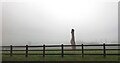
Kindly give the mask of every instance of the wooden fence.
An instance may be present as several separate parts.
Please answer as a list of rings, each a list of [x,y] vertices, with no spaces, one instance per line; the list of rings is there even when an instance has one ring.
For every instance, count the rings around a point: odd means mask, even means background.
[[[120,44],[104,44],[106,43],[102,44],[90,45],[82,45],[84,44],[78,45],[66,45],[60,44],[62,45],[48,45],[36,46],[27,46],[29,45],[24,46],[11,46],[13,45],[7,46],[2,46],[3,48],[7,48],[8,46],[9,50],[1,50],[4,52],[5,51],[9,51],[9,54],[4,54],[7,55],[11,55],[9,56],[18,55],[25,55],[25,57],[28,57],[28,55],[42,55],[44,57],[47,55],[61,55],[61,57],[64,57],[66,55],[81,55],[83,57],[86,55],[101,55],[105,57],[106,57],[106,55],[116,55],[120,56],[119,52],[118,54],[107,54],[106,51],[107,50],[113,50],[120,51],[119,47],[120,45]],[[94,50],[100,50],[104,52],[100,54],[87,54],[83,53],[87,50],[92,51],[92,50],[96,51]],[[86,48],[83,48],[87,46],[93,46],[91,47],[96,46],[102,46],[102,49],[84,49]],[[73,54],[75,53],[69,54],[65,54],[64,51],[81,51],[81,54]],[[61,51],[61,53],[59,54],[46,54],[46,51]],[[27,53],[30,51],[42,51],[43,54],[31,54]],[[80,49],[74,49],[76,50],[70,49],[64,49],[64,47],[73,47],[71,46],[80,47],[82,48]],[[40,47],[43,49],[41,50],[29,50],[29,47],[32,48]],[[116,46],[119,48],[113,49],[107,49],[106,46]],[[62,49],[55,49],[49,50],[51,49],[46,49],[46,47],[59,47]],[[21,53],[14,54],[13,51],[25,51],[25,53],[23,54],[19,54]],[[17,47],[17,48],[21,48],[21,47],[26,49],[24,50],[15,50],[12,48],[16,48]]]

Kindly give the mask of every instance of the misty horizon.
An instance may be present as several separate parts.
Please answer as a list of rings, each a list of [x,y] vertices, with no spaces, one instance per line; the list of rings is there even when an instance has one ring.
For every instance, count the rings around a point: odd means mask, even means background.
[[[27,45],[25,44],[32,45],[52,44],[59,44],[57,45],[64,44],[70,44],[71,36],[71,29],[74,29],[75,31],[75,40],[76,44],[101,44],[106,43],[110,44],[113,43],[117,44],[118,42],[118,2],[117,0],[111,1],[113,0],[105,0],[107,1],[101,0],[59,0],[61,1],[51,0],[52,1],[46,0],[43,1],[41,0],[37,1],[33,1],[21,2],[4,2],[2,5],[2,21],[3,19],[2,26],[2,45]]]

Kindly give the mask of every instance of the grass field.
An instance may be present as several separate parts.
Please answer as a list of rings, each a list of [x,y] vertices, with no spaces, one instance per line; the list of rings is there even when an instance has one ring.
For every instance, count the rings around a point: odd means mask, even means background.
[[[10,55],[5,55],[3,54],[7,54],[10,52],[5,51],[7,52],[3,52],[2,55],[2,60],[5,61],[118,61],[120,57],[120,56],[114,55],[109,55],[105,57],[102,55],[85,55],[83,59],[81,55],[64,55],[63,59],[61,56],[62,55],[47,55],[44,57],[41,55],[28,55],[27,59],[25,56],[26,55],[13,55],[11,58]],[[101,51],[99,50],[95,50],[97,51],[86,51],[83,53],[88,54],[102,54],[103,53],[102,49]],[[64,51],[64,54],[81,54],[81,51]],[[45,54],[61,54],[61,51],[46,51]],[[105,52],[108,54],[116,54],[120,53],[116,50],[109,50]],[[30,51],[27,53],[32,54],[41,54],[44,52],[40,51],[42,52],[38,51]],[[25,51],[15,51],[12,53],[17,54],[19,53],[20,54],[25,54]]]

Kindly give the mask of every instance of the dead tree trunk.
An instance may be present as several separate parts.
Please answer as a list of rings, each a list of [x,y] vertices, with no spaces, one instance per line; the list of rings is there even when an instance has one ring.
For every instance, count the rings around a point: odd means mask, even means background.
[[[75,44],[75,40],[74,33],[74,29],[71,30],[71,35],[72,37],[70,42],[72,46],[73,44],[72,49],[76,49],[76,46],[74,46]]]

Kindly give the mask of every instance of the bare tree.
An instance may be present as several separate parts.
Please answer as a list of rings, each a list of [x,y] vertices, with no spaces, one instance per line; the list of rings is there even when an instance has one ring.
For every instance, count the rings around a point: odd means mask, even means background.
[[[72,49],[76,49],[76,46],[74,46],[75,44],[75,40],[74,33],[74,29],[71,30],[71,35],[72,37],[70,42],[72,46],[73,44]]]

